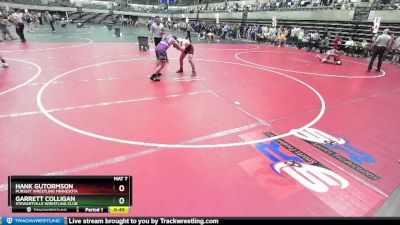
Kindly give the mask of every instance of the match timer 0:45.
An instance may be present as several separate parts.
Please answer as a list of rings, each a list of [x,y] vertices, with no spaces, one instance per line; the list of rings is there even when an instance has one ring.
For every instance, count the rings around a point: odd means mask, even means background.
[[[132,203],[132,176],[120,175],[122,176],[9,176],[8,183],[8,204],[12,212],[21,212],[44,213],[57,212],[62,213],[67,212],[78,213],[76,212],[91,213],[128,213]]]

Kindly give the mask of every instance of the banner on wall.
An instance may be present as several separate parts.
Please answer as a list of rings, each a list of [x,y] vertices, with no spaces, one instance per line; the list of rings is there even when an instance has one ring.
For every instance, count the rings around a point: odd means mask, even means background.
[[[277,24],[277,21],[276,16],[273,16],[272,19],[272,27],[276,28]]]
[[[375,10],[371,10],[369,13],[367,21],[369,22],[373,22],[375,17],[377,17],[375,15],[376,11]]]
[[[374,24],[372,29],[373,33],[374,34],[378,33],[378,32],[380,25],[381,17],[375,17],[373,22]]]

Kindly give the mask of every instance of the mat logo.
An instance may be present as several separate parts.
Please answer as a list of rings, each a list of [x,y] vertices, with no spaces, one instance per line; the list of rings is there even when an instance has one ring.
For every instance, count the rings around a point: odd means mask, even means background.
[[[314,128],[306,128],[302,130],[298,130],[294,129],[290,132],[295,136],[304,140],[306,140],[322,144],[345,144],[345,140],[339,137],[335,137],[322,131],[318,130]]]
[[[314,128],[307,128],[300,131],[294,130],[291,131],[292,134],[297,137],[304,140],[318,148],[322,147],[319,145],[315,145],[316,143],[320,144],[328,149],[341,151],[349,156],[350,160],[359,165],[363,165],[365,163],[375,163],[376,159],[372,156],[365,152],[351,145],[348,140],[343,139],[345,138],[336,137]]]
[[[8,217],[7,219],[6,217],[6,220],[7,224],[11,224],[13,222],[13,218]]]
[[[362,166],[363,164],[368,163],[376,163],[376,159],[372,156],[350,144],[349,140],[341,137],[336,137],[332,135],[314,128],[308,128],[300,130],[292,130],[291,133],[295,136],[303,140],[317,149],[359,173],[360,174],[370,179],[375,181],[381,178],[380,177]],[[348,156],[346,157],[338,153],[343,153]]]
[[[270,143],[260,143],[256,144],[256,148],[267,157],[273,161],[271,167],[273,171],[281,176],[286,178],[285,174],[289,176],[310,190],[323,193],[329,191],[329,186],[338,186],[342,189],[349,187],[349,182],[345,179],[327,168],[317,161],[300,150],[281,139],[279,139]],[[296,156],[288,155],[281,151],[282,143],[283,147],[296,154]],[[273,133],[269,133],[268,135]]]
[[[329,192],[329,186],[338,186],[342,189],[349,187],[349,182],[345,179],[334,172],[330,170],[323,168],[309,165],[305,164],[301,164],[293,161],[287,162],[281,162],[274,164],[274,170],[280,173],[284,172],[293,178],[301,184],[307,188],[316,192]]]

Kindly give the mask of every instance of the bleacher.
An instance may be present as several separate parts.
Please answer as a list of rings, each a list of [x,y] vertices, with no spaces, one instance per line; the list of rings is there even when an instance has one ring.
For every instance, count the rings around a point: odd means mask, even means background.
[[[44,3],[40,0],[0,0],[2,2],[6,2],[19,4],[32,5],[39,5],[44,6],[42,5],[52,6],[56,6],[71,7],[72,5],[71,3],[64,1],[59,2],[61,1],[50,2],[50,1],[46,4],[42,4]]]
[[[73,7],[73,3],[72,5],[71,3],[66,1],[60,1],[62,2],[55,1],[57,2],[48,2],[48,6],[56,6],[69,7]]]
[[[332,44],[335,38],[336,34],[342,37],[342,42],[346,41],[350,38],[357,42],[362,42],[364,38],[367,42],[371,43],[374,35],[372,31],[373,22],[346,21],[348,22],[338,21],[312,21],[290,20],[277,20],[277,27],[287,27],[291,28],[296,26],[304,29],[305,34],[309,33],[318,32],[322,38],[328,35],[330,45]],[[221,22],[226,23],[242,23],[242,25],[260,25],[271,26],[272,22],[271,20],[257,21],[247,20],[244,24],[242,20],[228,20],[220,19]],[[379,30],[379,34],[385,29],[389,29],[391,34],[393,34],[396,36],[400,36],[400,23],[381,23]],[[203,20],[206,22],[210,22],[214,23],[216,21],[213,19],[211,20]]]
[[[99,24],[103,22],[108,16],[111,16],[108,14],[98,14],[98,16],[94,17],[90,22],[92,23]]]
[[[157,5],[161,2],[158,0],[135,0],[134,3],[136,4],[149,5]],[[132,2],[133,4],[133,1],[131,1]]]
[[[116,23],[118,16],[119,15],[108,15],[101,23],[107,24],[111,24]]]
[[[81,17],[85,16],[86,15],[90,13],[83,13],[77,12],[75,13],[70,13],[69,15],[69,19],[75,21],[79,21]]]
[[[2,2],[6,2],[20,4],[26,4],[39,5],[43,5],[41,0],[1,0]]]
[[[89,13],[79,18],[76,22],[85,23],[89,23],[97,17],[103,14],[91,13]]]
[[[351,36],[354,40],[359,42],[365,39],[370,42],[373,36],[372,31],[373,22],[339,22],[331,21],[333,22],[313,21],[286,21],[282,20],[278,22],[278,26],[291,27],[298,26],[302,27],[305,31],[305,33],[310,32],[314,32],[316,31],[323,34],[329,34],[328,38],[329,38],[331,43],[334,39],[336,34],[338,34],[344,38],[344,40],[348,40]],[[380,26],[380,32],[386,28],[390,29],[392,34],[396,36],[400,35],[400,24],[396,23],[382,23]]]
[[[95,9],[106,10],[107,8],[107,6],[106,5],[90,4],[82,4],[82,8]]]
[[[306,21],[286,20],[278,19],[278,26],[282,26],[291,27],[296,25],[304,28],[306,32],[319,31],[323,31],[323,33],[328,33],[334,36],[335,34],[339,33],[343,36],[348,37],[353,37],[357,40],[361,40],[365,38],[369,40],[372,38],[371,30],[372,24],[371,22],[357,22],[353,21],[343,22],[336,22],[312,21],[308,20]],[[155,4],[158,0],[151,1],[143,0],[135,1],[135,5],[143,4],[139,9],[136,7],[115,6],[113,10],[125,11],[130,12],[135,11],[152,13],[157,12],[170,13],[172,14],[180,11],[160,11],[159,7],[146,6],[143,5]],[[70,18],[75,21],[88,22],[93,22],[95,23],[110,19],[113,20],[112,16],[108,17],[105,15],[106,11],[100,14],[88,13],[77,13],[71,14]],[[286,11],[321,10],[337,10],[333,4],[332,6],[322,7],[292,7],[273,9],[272,10]],[[38,5],[42,4],[41,0],[0,0],[0,2],[8,2]],[[107,10],[107,6],[103,4],[83,4],[81,8],[84,8]],[[399,35],[399,24],[393,23],[382,23],[382,27],[391,27],[391,29],[395,35]],[[202,7],[206,2],[211,6],[221,7],[226,3],[223,1],[214,0],[210,1],[202,1]],[[253,24],[260,24],[267,25],[272,24],[270,20],[264,19],[260,20],[246,20],[246,23]],[[186,0],[175,1],[177,5],[184,5],[198,3],[198,1]],[[226,20],[220,17],[220,21],[233,22],[231,23],[242,22],[241,18]],[[49,5],[55,4],[58,5],[67,3],[63,1],[57,1],[55,2],[49,2]],[[199,5],[190,5],[189,7],[196,7]],[[215,19],[207,19],[210,21],[215,21]],[[255,1],[249,0],[248,4]]]

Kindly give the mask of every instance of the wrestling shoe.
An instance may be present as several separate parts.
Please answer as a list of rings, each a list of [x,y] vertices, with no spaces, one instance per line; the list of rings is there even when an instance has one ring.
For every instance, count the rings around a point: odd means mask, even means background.
[[[150,78],[150,80],[158,82],[159,81],[161,80],[157,78],[157,75],[153,74]]]

